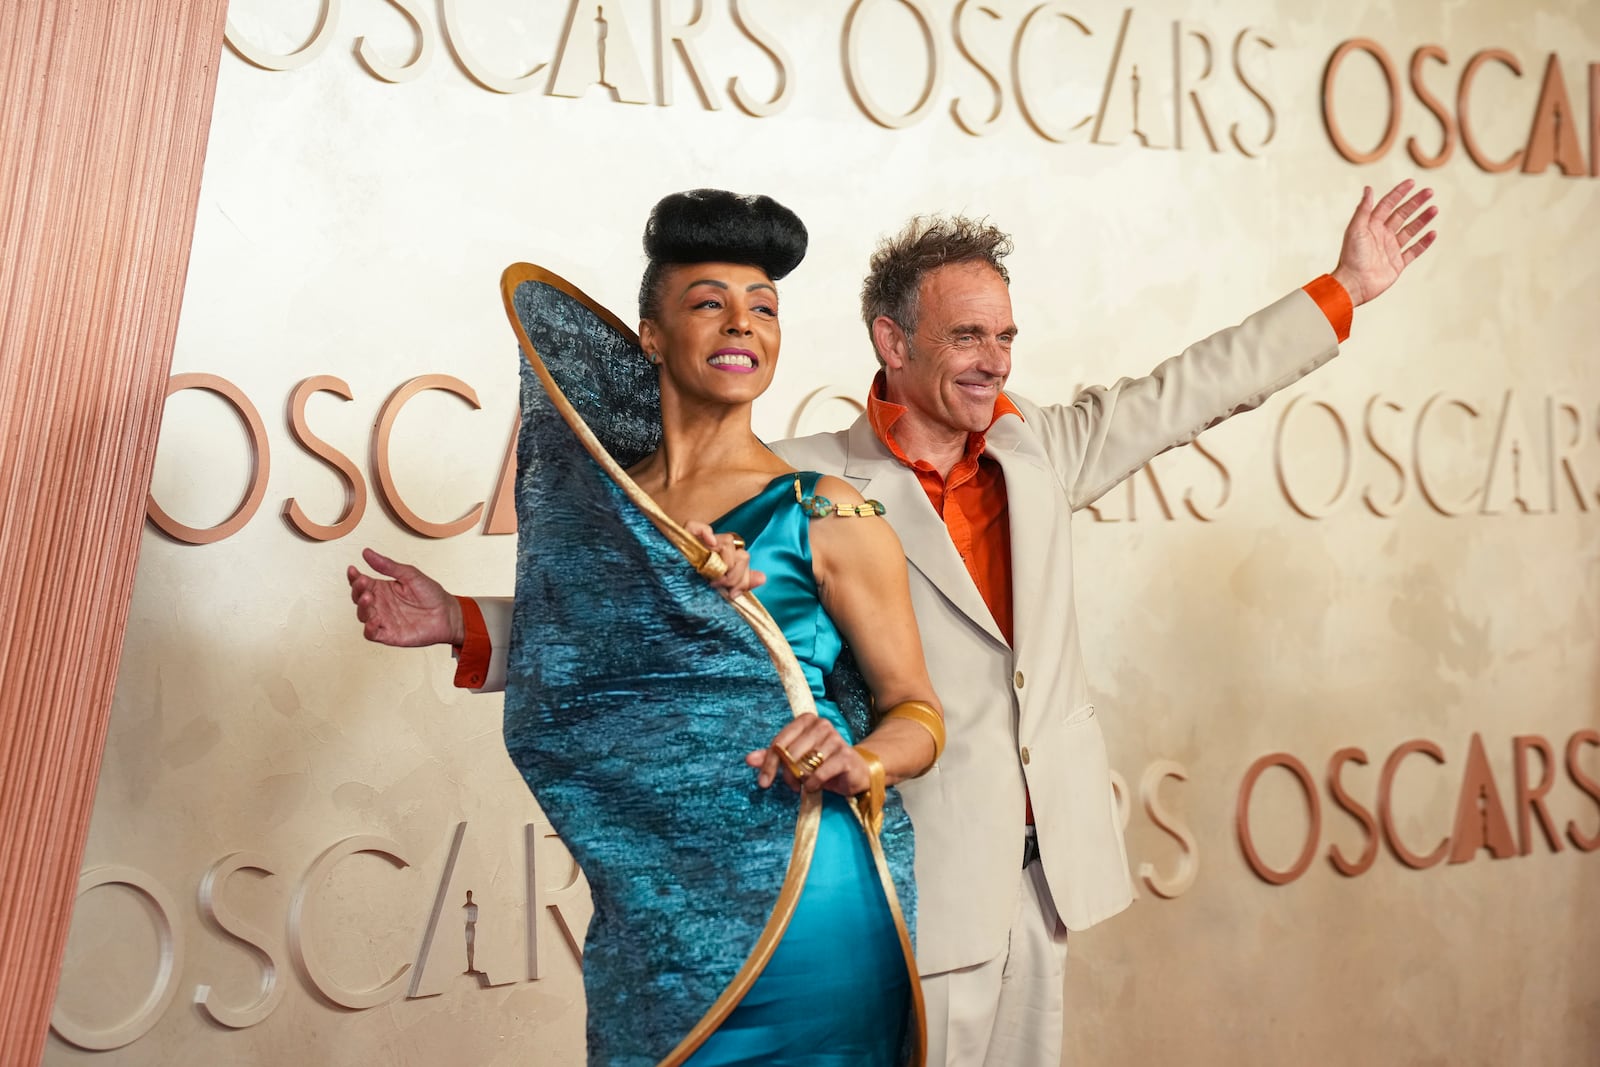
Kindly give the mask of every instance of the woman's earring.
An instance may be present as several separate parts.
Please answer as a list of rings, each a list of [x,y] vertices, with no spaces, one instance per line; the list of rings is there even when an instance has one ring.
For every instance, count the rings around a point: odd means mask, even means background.
[[[659,365],[661,362],[660,354],[653,352],[647,354],[648,361],[653,365]]]

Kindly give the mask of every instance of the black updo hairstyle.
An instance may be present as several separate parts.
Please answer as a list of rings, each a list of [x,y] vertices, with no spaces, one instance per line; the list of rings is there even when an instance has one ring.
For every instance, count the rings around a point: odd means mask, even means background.
[[[659,285],[666,268],[685,263],[724,262],[758,267],[776,282],[788,274],[803,260],[809,240],[805,226],[795,213],[766,195],[740,195],[723,190],[699,189],[667,195],[653,207],[644,231],[643,244],[648,261],[640,284],[639,309],[640,319],[653,319],[660,313]]]

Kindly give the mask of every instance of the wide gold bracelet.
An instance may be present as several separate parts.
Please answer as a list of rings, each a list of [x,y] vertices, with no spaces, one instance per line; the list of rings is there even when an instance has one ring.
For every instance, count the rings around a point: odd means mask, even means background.
[[[870,833],[875,837],[881,833],[886,792],[886,771],[880,758],[870,750],[858,745],[853,749],[867,764],[869,772],[869,788],[855,797],[862,820]]]
[[[918,701],[906,701],[892,707],[883,715],[884,720],[899,718],[914,722],[929,732],[934,742],[935,750],[933,762],[937,762],[945,747],[946,735],[942,718],[929,703]]]

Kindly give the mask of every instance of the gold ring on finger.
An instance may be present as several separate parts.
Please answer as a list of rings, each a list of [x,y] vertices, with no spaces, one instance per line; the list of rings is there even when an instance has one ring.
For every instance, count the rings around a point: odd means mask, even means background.
[[[813,750],[799,761],[811,771],[815,771],[825,761],[825,757],[817,750]]]

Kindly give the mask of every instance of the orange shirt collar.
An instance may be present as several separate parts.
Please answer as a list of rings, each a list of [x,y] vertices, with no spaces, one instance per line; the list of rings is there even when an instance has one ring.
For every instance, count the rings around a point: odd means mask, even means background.
[[[908,412],[906,406],[885,399],[886,381],[884,372],[879,370],[869,391],[866,408],[868,419],[877,437],[896,459],[907,466],[916,465],[902,451],[892,436],[892,427]],[[1002,391],[998,397],[990,424],[982,433],[970,433],[964,459],[971,459],[982,454],[986,443],[986,433],[1002,416],[1015,414],[1021,419],[1022,413]]]

